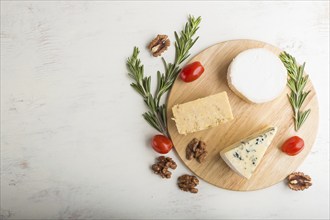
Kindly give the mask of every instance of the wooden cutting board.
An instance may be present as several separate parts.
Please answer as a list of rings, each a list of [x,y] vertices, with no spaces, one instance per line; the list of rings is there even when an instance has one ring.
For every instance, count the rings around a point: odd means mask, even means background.
[[[175,82],[168,97],[167,110],[168,125],[169,133],[179,156],[189,169],[199,177],[212,184],[221,188],[240,191],[248,191],[262,189],[273,185],[285,179],[287,175],[296,170],[310,152],[316,137],[318,127],[319,115],[318,104],[315,90],[309,79],[306,89],[312,90],[304,102],[304,109],[311,108],[312,110],[310,116],[298,132],[294,132],[291,106],[286,95],[290,91],[287,87],[282,95],[273,101],[262,104],[250,104],[244,101],[232,92],[228,86],[226,78],[227,68],[234,57],[243,51],[252,48],[266,48],[278,55],[282,50],[263,42],[251,40],[233,40],[217,44],[206,49],[193,58],[190,62],[199,61],[204,65],[205,71],[201,77],[195,81],[190,83],[185,83],[179,77]],[[217,127],[186,135],[187,136],[178,134],[175,122],[170,118],[173,118],[172,109],[173,105],[183,103],[214,94],[223,91],[227,92],[235,119]],[[266,125],[278,126],[278,131],[272,143],[252,177],[248,180],[239,176],[231,170],[219,156],[219,152],[226,147],[265,127]],[[195,159],[190,161],[186,159],[185,153],[186,145],[194,138],[198,138],[206,142],[209,154],[206,161],[200,165]],[[301,153],[295,156],[289,156],[282,152],[280,148],[284,141],[295,134],[303,138],[305,142],[305,148]]]

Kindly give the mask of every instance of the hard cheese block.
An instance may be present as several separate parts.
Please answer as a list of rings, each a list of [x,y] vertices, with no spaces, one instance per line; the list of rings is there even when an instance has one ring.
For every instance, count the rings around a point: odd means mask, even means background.
[[[250,178],[260,163],[267,149],[271,143],[277,131],[277,127],[269,127],[261,131],[256,134],[250,136],[245,139],[230,146],[221,151],[220,155],[227,164],[233,170],[240,175],[248,179]]]
[[[173,106],[172,110],[174,118],[172,119],[176,122],[176,126],[180,134],[186,134],[191,133],[213,127],[231,120],[234,118],[231,109],[227,94],[226,92],[222,92],[217,94],[209,96],[192,101],[182,104]]]

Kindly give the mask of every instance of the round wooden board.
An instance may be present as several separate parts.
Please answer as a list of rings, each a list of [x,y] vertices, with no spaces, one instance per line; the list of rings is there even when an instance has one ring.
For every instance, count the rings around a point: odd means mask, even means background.
[[[262,104],[250,104],[244,101],[232,92],[228,86],[226,78],[227,68],[234,57],[243,51],[252,48],[266,48],[278,55],[282,50],[263,42],[251,40],[233,40],[220,43],[210,47],[203,51],[193,58],[190,62],[199,61],[204,65],[205,71],[199,79],[190,83],[185,83],[178,78],[175,82],[168,97],[167,107],[168,129],[178,155],[191,171],[204,180],[216,186],[230,190],[247,191],[262,189],[273,185],[285,179],[287,175],[296,170],[310,152],[316,137],[318,126],[319,117],[317,97],[313,86],[309,80],[306,89],[311,91],[304,103],[303,109],[312,108],[310,116],[298,132],[294,132],[291,106],[286,95],[290,91],[287,87],[282,95],[273,101]],[[186,135],[182,135],[178,134],[175,122],[170,118],[173,118],[172,109],[173,105],[183,103],[218,93],[226,90],[228,95],[232,110],[235,119],[231,121],[213,128]],[[252,177],[248,180],[239,176],[228,167],[219,155],[219,152],[226,147],[265,127],[266,125],[277,126],[278,131],[271,145],[268,149]],[[185,154],[186,145],[194,138],[198,138],[206,142],[209,154],[206,161],[200,165],[195,159],[188,161]],[[305,142],[305,148],[301,153],[295,156],[289,156],[281,152],[280,148],[284,141],[293,135],[297,135],[303,138]]]

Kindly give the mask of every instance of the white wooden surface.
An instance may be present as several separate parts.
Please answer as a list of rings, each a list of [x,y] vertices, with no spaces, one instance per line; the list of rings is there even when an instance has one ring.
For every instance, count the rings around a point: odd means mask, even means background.
[[[158,218],[259,219],[325,219],[329,217],[329,2],[224,2],[146,2],[38,1],[1,1],[1,219],[63,219]],[[173,42],[173,31],[181,29],[188,14],[201,15],[203,19],[199,33],[200,39],[191,51],[193,55],[208,46],[224,40],[245,38],[265,41],[286,50],[296,56],[299,62],[307,61],[307,69],[318,93],[320,108],[320,126],[317,140],[310,155],[299,169],[313,177],[313,187],[303,192],[292,192],[283,182],[265,190],[244,193],[223,190],[201,181],[198,195],[181,192],[176,185],[176,177],[189,172],[173,151],[169,154],[179,163],[170,180],[161,179],[150,171],[149,167],[157,155],[149,146],[149,140],[155,133],[140,116],[145,110],[142,100],[129,86],[130,80],[126,75],[125,60],[131,53],[134,45],[139,46],[146,72],[155,75],[155,71],[162,68],[160,59],[151,57],[145,48],[149,41],[158,33],[168,34]],[[173,45],[165,55],[170,61],[173,57],[174,49]]]

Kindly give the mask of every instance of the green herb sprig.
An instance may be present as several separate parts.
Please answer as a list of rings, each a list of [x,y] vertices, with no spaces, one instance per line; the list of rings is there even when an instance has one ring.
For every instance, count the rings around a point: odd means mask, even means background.
[[[311,111],[311,109],[304,111],[300,110],[304,102],[310,91],[304,91],[304,89],[308,80],[308,75],[304,75],[305,62],[303,65],[299,66],[296,61],[294,57],[284,51],[279,56],[281,60],[286,68],[288,72],[288,79],[287,84],[291,91],[290,95],[288,94],[289,101],[292,107],[294,114],[293,119],[294,117],[294,125],[295,131],[298,131],[308,117]]]
[[[180,64],[186,60],[190,56],[189,51],[198,39],[200,37],[193,38],[196,32],[199,28],[199,25],[201,21],[201,17],[195,18],[193,16],[189,16],[188,21],[183,29],[180,33],[174,32],[176,41],[175,44],[175,59],[173,63],[167,63],[163,57],[162,59],[165,69],[164,74],[157,70],[157,85],[155,93],[153,95],[150,90],[151,80],[151,76],[144,76],[144,67],[141,61],[138,57],[139,53],[138,47],[134,47],[132,56],[128,58],[126,63],[129,71],[128,75],[135,81],[131,84],[132,88],[136,90],[142,97],[149,110],[143,114],[144,119],[154,128],[164,135],[168,137],[166,111],[166,104],[160,104],[161,98],[172,86],[180,71],[181,71]]]

